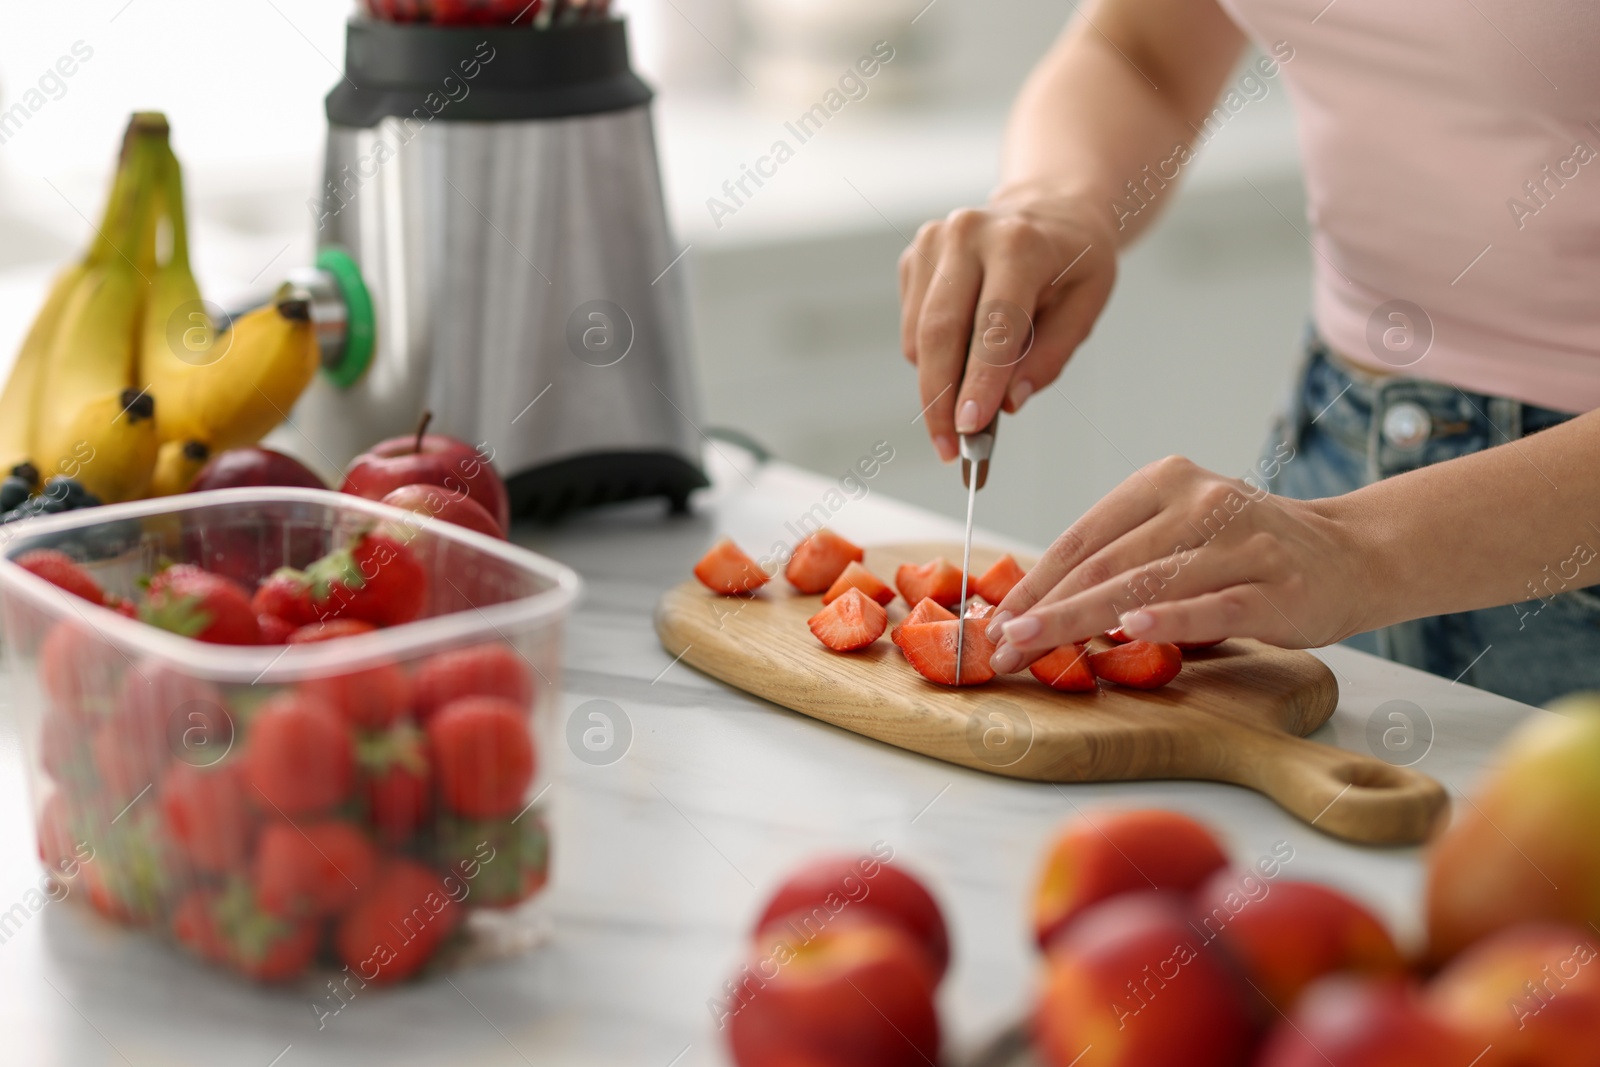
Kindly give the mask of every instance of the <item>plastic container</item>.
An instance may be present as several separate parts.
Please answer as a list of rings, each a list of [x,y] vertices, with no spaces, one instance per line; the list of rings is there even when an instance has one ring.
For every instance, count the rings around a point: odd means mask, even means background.
[[[349,969],[367,984],[402,980],[441,960],[519,950],[537,939],[543,920],[536,897],[547,879],[550,845],[541,796],[551,772],[564,620],[580,588],[572,570],[497,539],[359,498],[318,489],[226,489],[84,510],[6,527],[0,590],[8,681],[28,761],[41,858],[62,892],[121,924],[146,927],[175,939],[201,959],[259,980],[287,980],[317,968]],[[313,644],[232,646],[201,643],[94,605],[23,570],[12,561],[35,548],[55,548],[79,560],[108,593],[136,598],[143,580],[169,562],[195,563],[235,578],[248,589],[281,566],[300,568],[378,528],[402,540],[428,576],[422,617],[402,625]]]

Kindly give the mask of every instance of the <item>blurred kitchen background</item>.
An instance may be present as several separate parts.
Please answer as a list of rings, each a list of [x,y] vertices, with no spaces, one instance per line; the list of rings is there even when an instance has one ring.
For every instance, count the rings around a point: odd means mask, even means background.
[[[693,299],[694,346],[705,402],[704,425],[742,432],[788,462],[839,475],[884,438],[897,452],[872,488],[953,514],[965,507],[958,476],[935,459],[919,422],[913,370],[899,356],[896,260],[921,221],[983,200],[996,180],[1001,129],[1010,96],[1074,11],[1074,4],[1032,0],[617,0],[632,22],[636,62],[659,92],[656,116],[668,201]],[[83,0],[70,4],[12,5],[0,44],[0,370],[9,363],[49,274],[80,247],[102,203],[115,145],[130,110],[165,110],[188,173],[195,266],[207,293],[223,303],[268,285],[312,257],[314,226],[305,202],[317,191],[325,127],[322,98],[341,74],[346,0]],[[980,522],[1007,535],[1043,544],[1139,464],[1175,452],[1230,475],[1249,472],[1292,373],[1307,306],[1310,256],[1291,113],[1280,76],[1225,124],[1186,173],[1161,225],[1127,256],[1109,309],[1060,382],[1005,425]],[[706,203],[761,156],[841,75],[880,40],[894,48],[894,59],[733,214],[716,219]],[[59,58],[89,51],[69,78],[55,73]]]

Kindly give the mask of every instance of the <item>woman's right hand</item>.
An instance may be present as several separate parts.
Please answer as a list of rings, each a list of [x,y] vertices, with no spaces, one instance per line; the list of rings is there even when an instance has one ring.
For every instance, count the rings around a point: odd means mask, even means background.
[[[956,433],[974,432],[988,424],[1000,410],[1016,412],[1030,395],[1054,381],[1078,345],[1086,338],[1110,294],[1115,277],[1117,245],[1108,208],[1079,197],[1013,195],[1001,195],[988,208],[965,208],[923,226],[899,262],[903,354],[916,368],[927,430],[942,461],[951,462],[958,453]]]

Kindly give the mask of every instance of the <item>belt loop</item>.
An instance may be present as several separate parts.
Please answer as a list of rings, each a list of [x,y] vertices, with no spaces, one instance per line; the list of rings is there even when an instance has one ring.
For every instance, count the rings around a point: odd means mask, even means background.
[[[1490,410],[1496,415],[1496,420],[1508,441],[1519,440],[1523,435],[1523,403],[1512,399],[1496,396],[1490,398]]]
[[[1387,388],[1392,379],[1379,379],[1372,384],[1372,398],[1367,437],[1367,484],[1373,484],[1385,477],[1380,458],[1383,445],[1382,429],[1387,408]]]

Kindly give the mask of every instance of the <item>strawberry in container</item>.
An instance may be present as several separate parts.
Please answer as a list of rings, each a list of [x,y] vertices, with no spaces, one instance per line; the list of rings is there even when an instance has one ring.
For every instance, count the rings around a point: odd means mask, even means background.
[[[372,983],[398,982],[429,971],[447,947],[463,939],[500,937],[527,944],[516,924],[535,921],[549,870],[549,825],[534,801],[545,781],[562,620],[577,592],[575,574],[504,542],[482,543],[448,523],[398,520],[394,509],[352,496],[299,487],[188,494],[29,521],[0,558],[0,608],[37,809],[40,858],[59,887],[110,922],[165,935],[201,962],[258,982],[290,982],[323,965],[348,965]],[[226,546],[248,546],[249,565],[230,565]]]

